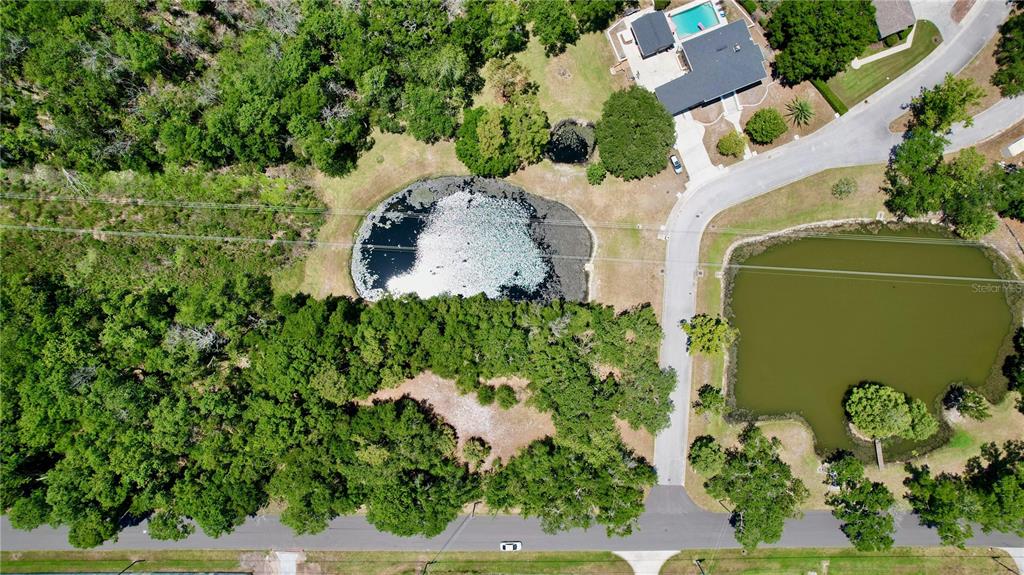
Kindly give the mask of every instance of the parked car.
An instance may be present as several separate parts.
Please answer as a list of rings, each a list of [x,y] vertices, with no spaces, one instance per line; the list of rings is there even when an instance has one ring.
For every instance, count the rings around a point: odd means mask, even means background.
[[[522,542],[518,541],[504,541],[500,543],[500,551],[518,551],[522,549]]]
[[[673,154],[674,155],[670,155],[670,162],[676,174],[681,174],[683,170],[683,167],[679,160],[677,156]]]

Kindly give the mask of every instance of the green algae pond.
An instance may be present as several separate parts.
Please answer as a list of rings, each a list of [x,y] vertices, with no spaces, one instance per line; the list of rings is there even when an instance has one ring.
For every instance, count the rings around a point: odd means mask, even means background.
[[[1013,278],[1005,260],[987,248],[955,238],[938,226],[885,226],[874,224],[802,231],[798,236],[778,237],[735,248],[726,281],[726,314],[741,333],[730,360],[729,390],[741,415],[764,417],[800,416],[813,428],[818,453],[847,448],[867,457],[866,446],[849,436],[841,400],[849,387],[866,380],[881,382],[925,401],[937,416],[942,395],[952,382],[965,382],[995,401],[1004,396],[1007,384],[1000,371],[1018,315],[1020,284],[1003,280]],[[935,447],[949,439],[949,428],[944,424],[941,433],[922,444],[886,444],[894,457]]]

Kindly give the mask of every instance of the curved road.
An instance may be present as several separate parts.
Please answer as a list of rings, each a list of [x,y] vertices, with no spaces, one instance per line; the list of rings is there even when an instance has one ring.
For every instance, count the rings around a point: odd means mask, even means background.
[[[724,176],[688,190],[675,207],[666,227],[673,231],[667,246],[664,318],[666,336],[662,354],[663,361],[677,370],[678,380],[671,426],[657,437],[655,461],[661,484],[652,490],[635,534],[625,538],[608,538],[602,528],[545,534],[536,520],[512,516],[461,517],[435,538],[400,538],[378,531],[361,516],[338,517],[321,534],[297,536],[274,515],[251,518],[232,533],[214,540],[199,532],[180,542],[153,541],[145,534],[146,524],[126,528],[116,541],[101,548],[140,549],[261,549],[412,550],[495,550],[501,540],[519,540],[530,551],[599,549],[616,551],[738,547],[726,514],[699,510],[682,489],[691,368],[678,321],[694,314],[694,297],[700,238],[709,219],[726,208],[822,170],[834,167],[883,162],[898,138],[887,131],[888,124],[902,112],[901,107],[924,86],[937,84],[947,72],[957,72],[983,47],[1009,10],[1001,2],[980,0],[956,35],[948,39],[926,59],[904,76],[813,135],[734,166]],[[830,512],[813,510],[800,519],[788,521],[779,547],[841,547],[849,544]],[[994,135],[1024,117],[1024,97],[1000,103],[976,118],[974,127],[954,134],[954,147],[962,147]],[[66,528],[41,527],[30,532],[13,530],[6,516],[0,519],[0,546],[4,551],[35,549],[68,549]],[[896,545],[938,545],[936,531],[919,525],[915,515],[897,515]],[[1024,547],[1023,538],[996,533],[977,535],[969,544],[979,546]]]
[[[970,62],[985,45],[1008,14],[1010,8],[1001,1],[981,0],[955,35],[948,38],[917,66],[836,120],[810,135],[733,166],[716,178],[686,190],[674,208],[665,227],[669,232],[665,266],[665,282],[662,320],[665,332],[661,354],[662,363],[677,370],[677,385],[671,397],[675,407],[669,427],[656,437],[655,462],[660,485],[683,485],[691,380],[691,363],[685,347],[685,336],[677,324],[696,313],[696,287],[701,237],[709,221],[719,212],[772,190],[830,168],[885,162],[901,137],[888,131],[889,124],[904,112],[904,107],[924,87],[930,87],[942,81],[946,73],[956,73]],[[956,130],[951,137],[951,150],[965,147],[997,134],[1024,118],[1024,97],[1009,100],[1005,99],[976,117],[973,128]]]

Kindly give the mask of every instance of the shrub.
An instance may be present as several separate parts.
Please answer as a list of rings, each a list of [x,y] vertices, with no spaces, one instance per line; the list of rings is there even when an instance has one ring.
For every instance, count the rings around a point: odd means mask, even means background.
[[[463,456],[472,469],[478,469],[491,453],[491,446],[483,439],[479,437],[470,437],[467,441],[463,448]]]
[[[748,121],[745,127],[745,131],[752,141],[758,144],[770,144],[787,131],[788,127],[783,117],[779,111],[773,108],[764,108],[756,112]]]
[[[757,9],[759,4],[754,0],[740,0],[740,3],[745,10],[752,15]]]
[[[883,38],[882,40],[883,44],[887,47],[892,47],[899,43],[900,39],[898,33],[892,34]]]
[[[627,181],[655,175],[666,167],[668,153],[675,140],[675,131],[672,118],[654,94],[641,87],[634,87],[613,93],[604,104],[601,118],[596,127],[596,135],[601,159],[608,172]]]
[[[514,389],[510,386],[506,384],[502,384],[496,391],[496,399],[499,406],[503,409],[508,409],[514,406],[518,403],[518,399]]]
[[[832,196],[838,199],[843,199],[849,196],[857,190],[857,182],[851,177],[847,176],[841,178],[834,183],[831,189]]]
[[[813,107],[807,99],[795,98],[786,105],[787,113],[794,125],[800,126],[804,126],[810,123],[815,114]]]
[[[588,183],[595,186],[601,184],[607,176],[607,170],[602,162],[596,162],[589,165],[586,172]]]
[[[711,436],[706,435],[695,438],[690,447],[688,459],[696,472],[705,477],[713,477],[721,470],[726,458],[726,454]]]
[[[841,115],[846,113],[849,109],[846,105],[828,86],[824,81],[817,79],[813,79],[811,82],[819,92],[824,97],[826,101],[835,112]]]
[[[716,146],[718,152],[724,156],[739,157],[743,156],[746,148],[746,138],[740,133],[734,130],[720,139]]]
[[[493,404],[495,400],[496,396],[495,388],[489,385],[481,384],[477,390],[477,399],[480,404],[486,406]]]
[[[655,10],[661,11],[666,9],[670,4],[672,0],[654,0],[654,6]]]

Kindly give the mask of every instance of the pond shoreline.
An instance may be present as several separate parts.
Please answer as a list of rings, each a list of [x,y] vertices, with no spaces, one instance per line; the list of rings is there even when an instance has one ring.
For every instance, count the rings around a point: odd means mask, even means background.
[[[868,218],[851,218],[807,223],[754,237],[739,239],[731,243],[725,251],[721,265],[721,314],[731,320],[733,316],[732,303],[736,275],[742,262],[774,246],[814,236],[814,232],[889,228],[894,229],[920,228],[924,230],[940,230],[951,238],[956,238],[948,227],[927,219],[899,222]],[[824,458],[832,449],[823,449],[807,419],[798,412],[763,414],[736,407],[736,388],[739,339],[726,351],[724,376],[722,383],[727,400],[734,411],[726,419],[732,423],[792,420],[810,429],[815,453]],[[1005,396],[1007,391],[1001,369],[1004,357],[1012,351],[1012,328],[1000,347],[983,391],[990,402],[999,403]],[[944,417],[939,419],[941,428],[933,438],[910,449],[908,445],[894,446],[892,462],[912,459],[945,445],[952,436],[952,430]],[[1005,253],[984,241],[972,242],[991,262],[994,274],[1004,280],[1019,280],[1012,261]],[[1021,293],[1003,289],[1003,293],[1012,315],[1013,325],[1021,325]],[[855,447],[854,452],[864,461],[873,461],[874,455],[871,443],[855,436],[847,430],[847,436]],[[938,413],[942,413],[941,397],[924,398]]]
[[[541,259],[547,267],[547,274],[532,293],[517,293],[515,289],[501,295],[512,299],[588,301],[590,293],[590,269],[595,247],[593,233],[579,215],[564,204],[531,194],[505,180],[465,176],[444,176],[414,182],[387,197],[365,216],[356,233],[350,271],[357,293],[366,299],[375,300],[386,294],[368,260],[375,248],[410,253],[418,260],[420,236],[440,202],[457,194],[474,198],[478,197],[509,201],[509,207],[519,206],[528,213],[528,234],[542,254]],[[419,218],[420,222],[412,224],[413,245],[397,247],[367,246],[373,234],[394,224],[405,225],[407,220]],[[415,215],[391,209],[397,204],[406,204],[415,210]],[[506,224],[503,219],[495,224]],[[407,266],[412,265],[405,256]]]

